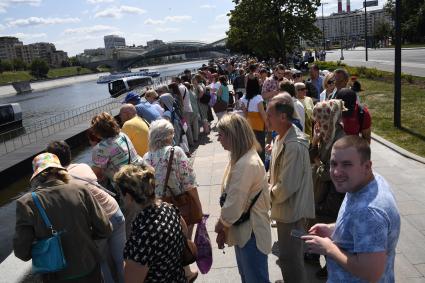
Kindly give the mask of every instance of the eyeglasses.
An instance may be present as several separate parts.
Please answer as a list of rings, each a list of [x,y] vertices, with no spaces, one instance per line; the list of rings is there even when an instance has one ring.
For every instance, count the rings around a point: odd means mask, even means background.
[[[335,80],[329,80],[328,79],[327,84],[331,84],[335,83]]]
[[[298,91],[305,91],[307,89],[305,88],[302,88],[298,89]]]

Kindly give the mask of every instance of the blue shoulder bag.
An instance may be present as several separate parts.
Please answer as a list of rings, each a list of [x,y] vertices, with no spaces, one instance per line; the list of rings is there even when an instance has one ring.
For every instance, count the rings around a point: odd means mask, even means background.
[[[47,227],[51,230],[52,235],[48,238],[36,241],[32,246],[32,273],[47,273],[56,272],[62,270],[66,267],[66,262],[63,251],[61,243],[60,236],[61,232],[58,233],[53,227],[51,223],[36,194],[37,193],[32,192],[32,198],[42,217],[43,221]]]

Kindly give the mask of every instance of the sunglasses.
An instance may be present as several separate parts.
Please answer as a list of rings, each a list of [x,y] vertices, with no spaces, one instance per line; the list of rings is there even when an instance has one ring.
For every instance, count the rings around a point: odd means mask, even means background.
[[[307,89],[305,88],[302,88],[298,89],[298,91],[303,91]]]
[[[335,80],[331,80],[327,81],[327,84],[331,84],[335,83]]]

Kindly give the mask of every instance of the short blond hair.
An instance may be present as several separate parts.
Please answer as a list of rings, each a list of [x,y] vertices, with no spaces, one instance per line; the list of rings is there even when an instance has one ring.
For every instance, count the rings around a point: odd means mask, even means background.
[[[120,169],[114,176],[115,183],[124,195],[129,193],[131,196],[138,204],[145,205],[155,202],[155,170],[151,166],[143,165],[123,165]]]

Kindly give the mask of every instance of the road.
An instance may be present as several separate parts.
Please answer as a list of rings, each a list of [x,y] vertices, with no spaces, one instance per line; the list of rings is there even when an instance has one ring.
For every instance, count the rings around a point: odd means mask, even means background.
[[[381,70],[394,72],[394,48],[372,49],[368,49],[369,61],[365,62],[365,52],[364,48],[357,48],[354,50],[343,50],[344,60],[341,61],[352,66],[359,66],[374,67]],[[402,50],[402,72],[408,74],[425,77],[425,48],[406,48]],[[332,50],[327,52],[326,59],[328,61],[335,61],[340,60],[341,54],[341,50]]]

